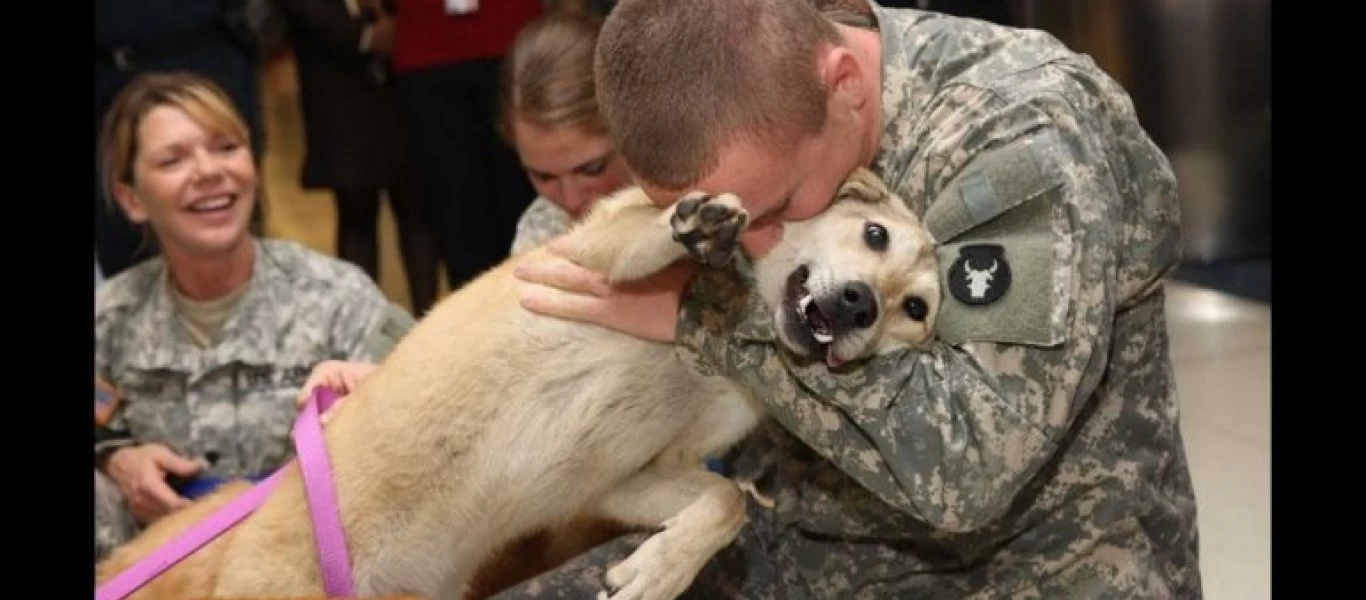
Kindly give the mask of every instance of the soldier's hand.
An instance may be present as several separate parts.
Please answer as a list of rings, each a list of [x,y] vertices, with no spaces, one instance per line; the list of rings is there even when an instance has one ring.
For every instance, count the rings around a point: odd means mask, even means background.
[[[645,339],[663,342],[674,342],[679,309],[683,291],[698,269],[691,261],[681,261],[643,280],[611,286],[602,275],[579,265],[555,253],[556,243],[551,241],[549,247],[552,251],[549,259],[539,260],[532,254],[517,267],[514,275],[523,282],[519,294],[521,305],[532,312],[563,319],[592,323]]]
[[[165,480],[172,474],[187,478],[193,476],[203,468],[201,463],[177,455],[166,446],[159,444],[144,444],[120,449],[110,455],[107,464],[107,471],[126,498],[133,516],[139,523],[147,524],[189,504],[189,500],[176,493]]]
[[[296,400],[296,409],[301,411],[315,388],[320,386],[330,388],[338,394],[340,400],[332,406],[337,406],[343,398],[359,387],[360,383],[376,369],[377,365],[359,362],[329,360],[318,364],[311,372]],[[320,420],[325,423],[332,414],[330,410],[321,416]]]

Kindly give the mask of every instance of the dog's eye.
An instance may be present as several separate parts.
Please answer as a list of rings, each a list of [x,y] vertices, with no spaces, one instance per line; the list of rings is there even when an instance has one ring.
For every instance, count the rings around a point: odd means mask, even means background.
[[[888,232],[882,225],[870,222],[865,225],[863,236],[865,242],[872,250],[880,252],[886,249],[888,241]]]
[[[915,321],[920,322],[924,321],[928,315],[928,305],[923,299],[917,296],[912,296],[907,298],[903,302],[903,309],[910,318]]]

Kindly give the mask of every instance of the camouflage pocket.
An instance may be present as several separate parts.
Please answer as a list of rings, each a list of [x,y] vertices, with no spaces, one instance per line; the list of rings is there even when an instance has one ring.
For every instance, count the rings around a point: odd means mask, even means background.
[[[166,371],[129,371],[120,375],[115,383],[122,399],[122,420],[131,434],[141,442],[154,442],[163,443],[178,451],[183,451],[187,441],[191,439],[193,431],[191,415],[186,399],[185,374]]]

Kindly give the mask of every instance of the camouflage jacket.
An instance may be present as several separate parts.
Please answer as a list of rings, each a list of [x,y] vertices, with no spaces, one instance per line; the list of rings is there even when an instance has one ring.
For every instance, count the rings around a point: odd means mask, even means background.
[[[122,444],[158,442],[184,456],[206,459],[211,465],[204,475],[216,478],[264,474],[275,469],[292,457],[291,428],[296,414],[295,399],[313,366],[328,359],[376,362],[385,356],[414,323],[406,311],[390,302],[366,274],[354,266],[285,241],[258,240],[249,287],[223,326],[220,342],[204,350],[193,344],[176,317],[163,261],[156,257],[106,282],[97,292],[95,313],[96,375],[113,384],[122,398],[107,426],[96,430],[96,456]]]
[[[735,455],[736,476],[758,479],[775,499],[765,553],[779,562],[784,598],[1200,597],[1195,504],[1179,427],[1161,281],[1180,259],[1179,214],[1175,178],[1165,157],[1140,127],[1127,94],[1087,57],[1073,53],[1050,35],[926,12],[872,7],[883,45],[883,135],[874,168],[923,220],[937,240],[944,290],[934,348],[877,356],[839,372],[797,362],[777,347],[771,316],[750,291],[748,268],[700,275],[685,297],[678,330],[681,356],[703,372],[727,374],[761,395],[774,419]],[[991,281],[983,300],[975,298],[964,256],[985,251],[1011,274]]]
[[[544,197],[539,195],[523,213],[517,223],[515,237],[510,251],[510,255],[516,255],[545,243],[558,236],[566,233],[573,223],[569,213]]]

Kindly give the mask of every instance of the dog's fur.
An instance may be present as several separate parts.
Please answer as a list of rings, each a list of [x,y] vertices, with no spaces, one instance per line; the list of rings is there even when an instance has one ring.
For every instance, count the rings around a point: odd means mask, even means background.
[[[658,531],[606,575],[618,599],[667,599],[683,592],[710,556],[731,542],[745,520],[745,494],[737,483],[706,470],[702,462],[741,439],[762,418],[761,405],[725,379],[701,377],[674,358],[672,346],[642,340],[595,326],[535,315],[519,306],[511,259],[446,298],[406,336],[368,379],[335,409],[325,432],[358,595],[409,594],[456,600],[469,592],[472,577],[497,551],[534,532],[558,528],[582,515]],[[844,184],[830,210],[808,221],[787,224],[782,242],[755,266],[761,294],[775,312],[783,344],[798,355],[837,357],[842,362],[930,340],[939,294],[932,243],[915,216],[869,172],[860,169]],[[233,597],[320,596],[321,584],[308,510],[297,467],[292,464],[276,491],[253,515],[139,591],[138,598]],[[691,254],[714,266],[727,261],[748,218],[736,196],[690,194],[670,209],[659,209],[633,187],[603,200],[567,237],[570,258],[619,282],[641,279]],[[847,282],[859,281],[876,293],[875,319],[834,332],[833,352],[815,342],[792,296],[794,279],[812,292],[817,310],[839,322],[839,300]],[[247,488],[236,483],[158,522],[99,567],[100,582],[128,567]],[[910,295],[928,302],[929,314],[912,320],[902,308]],[[883,249],[868,243],[868,223],[881,223],[889,240]],[[801,266],[809,276],[794,278]]]

